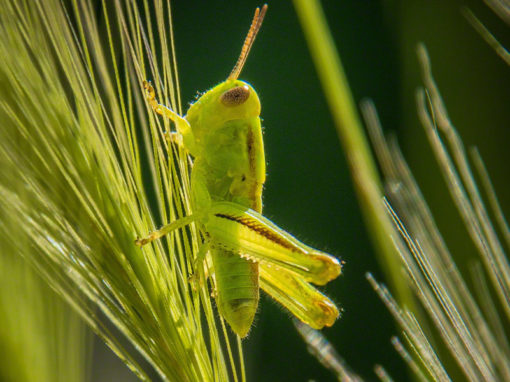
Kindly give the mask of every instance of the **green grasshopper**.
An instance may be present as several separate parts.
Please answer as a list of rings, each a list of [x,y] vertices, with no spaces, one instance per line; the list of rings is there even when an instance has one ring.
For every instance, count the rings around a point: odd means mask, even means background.
[[[172,120],[177,127],[177,139],[194,158],[191,176],[192,204],[192,214],[175,221],[141,239],[136,240],[137,245],[142,246],[188,224],[197,223],[204,241],[197,255],[196,264],[202,264],[206,258],[208,264],[212,264],[212,277],[218,311],[238,336],[244,337],[248,334],[256,313],[259,299],[259,286],[303,322],[316,329],[331,326],[339,315],[339,311],[332,301],[309,284],[323,285],[336,278],[341,272],[341,264],[336,258],[305,245],[261,215],[262,207],[262,189],[265,178],[265,162],[260,117],[261,105],[257,94],[251,85],[238,79],[267,9],[265,4],[261,10],[257,8],[239,58],[228,79],[209,90],[190,106],[187,114],[183,117],[156,101],[154,89],[149,83],[144,82],[148,102],[155,112]]]

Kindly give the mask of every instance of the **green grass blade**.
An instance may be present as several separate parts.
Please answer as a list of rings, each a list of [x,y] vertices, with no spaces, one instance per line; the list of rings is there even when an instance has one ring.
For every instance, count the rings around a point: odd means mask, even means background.
[[[140,250],[133,240],[168,222],[190,214],[189,183],[190,162],[187,155],[164,139],[162,132],[171,128],[167,122],[155,117],[145,100],[141,82],[152,79],[161,99],[175,110],[180,110],[172,36],[166,33],[171,12],[166,1],[144,2],[142,9],[130,0],[102,1],[98,9],[92,1],[50,1],[43,2],[2,1],[0,12],[0,53],[5,59],[0,69],[0,152],[2,164],[0,203],[9,208],[13,226],[31,240],[31,251],[18,251],[89,325],[142,380],[149,380],[148,374],[110,331],[94,311],[96,306],[151,364],[165,381],[226,381],[229,375],[207,285],[192,286],[188,281],[200,240],[196,227],[178,231]],[[166,53],[162,58],[154,56],[159,51]]]
[[[412,305],[412,299],[402,277],[394,246],[390,237],[395,236],[393,227],[385,211],[381,201],[383,196],[381,180],[358,114],[340,59],[337,53],[322,10],[318,0],[293,0],[299,18],[327,100],[336,126],[338,135],[347,157],[363,214],[376,249],[380,255],[380,260],[397,292],[399,299],[408,305]]]

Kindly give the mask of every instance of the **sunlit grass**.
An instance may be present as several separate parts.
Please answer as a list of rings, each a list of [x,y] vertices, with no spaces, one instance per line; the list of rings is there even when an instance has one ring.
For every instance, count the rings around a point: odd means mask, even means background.
[[[143,381],[148,379],[147,374],[98,317],[96,306],[150,363],[163,379],[177,381],[225,381],[230,376],[206,285],[188,283],[199,239],[195,229],[179,231],[141,250],[134,245],[134,239],[145,234],[161,224],[189,214],[189,161],[186,155],[165,141],[162,132],[171,128],[154,117],[145,101],[142,86],[143,79],[152,79],[163,102],[180,112],[171,30],[170,10],[166,1],[156,1],[152,9],[147,2],[141,10],[129,1],[102,2],[99,18],[91,1],[49,2],[2,2],[0,54],[4,59],[0,69],[0,155],[2,159],[1,202],[9,211],[3,222],[31,240],[30,250],[20,247],[16,249],[81,316],[88,324]],[[164,58],[156,60],[154,54],[160,50]]]
[[[30,268],[25,260],[17,255],[21,250],[25,255],[36,256],[40,255],[31,246],[31,239],[17,230],[15,217],[10,215],[13,211],[1,203],[0,235],[3,239],[0,247],[0,380],[23,382],[39,381],[43,382],[64,381],[86,381],[90,364],[91,337],[79,316]],[[5,240],[6,236],[15,240]]]

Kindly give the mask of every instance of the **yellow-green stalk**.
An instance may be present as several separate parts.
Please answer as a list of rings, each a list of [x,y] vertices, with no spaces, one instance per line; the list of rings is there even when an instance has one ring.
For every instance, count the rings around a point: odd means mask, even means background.
[[[229,368],[237,368],[225,360],[208,290],[205,285],[192,286],[188,281],[199,237],[193,228],[169,235],[167,239],[141,250],[134,245],[134,239],[162,224],[190,213],[189,190],[189,160],[184,153],[164,140],[162,132],[170,127],[156,120],[145,101],[142,86],[143,79],[152,78],[165,103],[180,112],[172,37],[167,31],[171,11],[166,1],[143,2],[143,11],[130,1],[101,2],[101,18],[96,17],[92,0],[63,2],[57,0],[24,2],[2,1],[0,16],[0,55],[4,57],[0,69],[0,151],[3,161],[1,181],[1,203],[11,208],[11,224],[31,241],[31,251],[19,251],[52,288],[65,299],[142,380],[148,380],[147,373],[107,329],[91,306],[97,307],[151,364],[165,381],[223,381],[229,378]],[[18,195],[18,184],[23,187],[23,198]],[[156,51],[162,51],[161,58],[153,56]],[[16,237],[6,237],[2,240],[15,241]],[[150,198],[148,190],[155,190]]]
[[[362,211],[376,250],[379,254],[381,262],[395,288],[400,301],[405,302],[408,306],[412,305],[412,299],[401,275],[401,270],[391,238],[395,232],[390,220],[387,215],[382,202],[383,193],[381,179],[365,133],[339,57],[336,50],[324,15],[318,0],[293,0],[299,18],[327,100],[336,126],[337,132],[349,164]]]

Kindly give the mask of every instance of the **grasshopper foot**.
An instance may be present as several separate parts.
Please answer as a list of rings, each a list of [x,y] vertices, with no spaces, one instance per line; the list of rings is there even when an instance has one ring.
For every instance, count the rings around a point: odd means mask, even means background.
[[[150,235],[144,238],[137,238],[135,241],[135,245],[139,247],[141,247],[147,244],[155,239],[151,233]]]
[[[174,144],[181,148],[185,149],[184,143],[183,142],[183,138],[181,134],[177,132],[165,132],[165,137],[168,143],[170,144]]]

